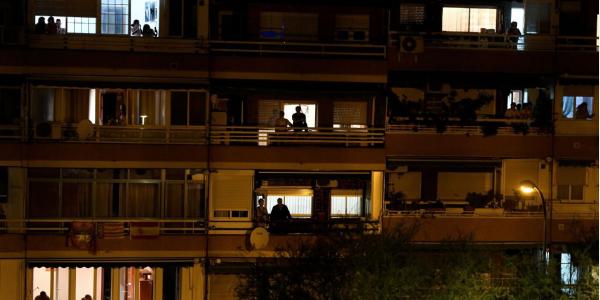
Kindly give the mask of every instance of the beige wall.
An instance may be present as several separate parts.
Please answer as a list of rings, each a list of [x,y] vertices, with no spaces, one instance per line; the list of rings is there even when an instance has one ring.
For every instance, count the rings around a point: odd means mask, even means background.
[[[20,259],[0,259],[0,298],[4,300],[18,300],[25,299],[24,295],[25,283],[25,268],[24,261]]]

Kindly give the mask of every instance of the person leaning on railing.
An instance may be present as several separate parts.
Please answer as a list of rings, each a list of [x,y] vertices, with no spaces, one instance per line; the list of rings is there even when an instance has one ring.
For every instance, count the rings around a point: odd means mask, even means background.
[[[512,22],[511,23],[510,27],[507,31],[507,34],[509,38],[509,42],[510,41],[513,48],[516,48],[519,37],[522,33],[520,31],[517,26],[519,24],[518,23],[514,21]]]

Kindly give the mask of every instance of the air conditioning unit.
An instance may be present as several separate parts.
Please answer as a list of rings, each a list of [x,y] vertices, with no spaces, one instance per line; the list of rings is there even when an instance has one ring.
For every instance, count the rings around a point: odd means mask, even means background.
[[[399,44],[400,50],[403,53],[422,53],[424,50],[424,42],[422,37],[418,36],[401,36],[399,40]]]
[[[57,140],[62,139],[62,122],[42,122],[35,125],[35,139],[48,139]]]

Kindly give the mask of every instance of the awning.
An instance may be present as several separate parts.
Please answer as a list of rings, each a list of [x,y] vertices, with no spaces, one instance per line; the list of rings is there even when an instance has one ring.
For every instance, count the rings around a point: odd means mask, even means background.
[[[193,266],[194,261],[200,262],[200,258],[178,258],[174,259],[156,258],[124,258],[102,259],[48,259],[28,259],[26,263],[29,268],[40,267],[54,268],[59,267],[96,267],[109,268],[132,267],[137,267],[141,268],[146,267],[160,267],[175,266],[184,267]]]

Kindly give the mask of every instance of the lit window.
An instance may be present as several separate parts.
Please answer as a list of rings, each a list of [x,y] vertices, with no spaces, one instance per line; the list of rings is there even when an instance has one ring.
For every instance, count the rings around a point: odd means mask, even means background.
[[[444,7],[442,15],[442,31],[465,32],[481,32],[481,28],[490,29],[496,29],[496,9],[482,8],[473,8],[451,7]]]
[[[312,216],[312,195],[308,195],[299,192],[297,195],[293,195],[290,193],[285,193],[288,195],[279,194],[267,195],[265,207],[266,206],[269,213],[271,213],[272,207],[276,205],[278,198],[282,198],[283,202],[288,208],[292,217],[306,218]]]
[[[576,268],[572,263],[571,259],[571,255],[568,253],[561,253],[560,265],[560,269],[561,279],[563,286],[562,290],[569,295],[573,295],[574,292],[573,287],[577,282],[579,274],[578,270]]]
[[[101,0],[101,34],[128,34],[129,24],[129,0]]]
[[[296,112],[296,107],[300,105],[301,112],[305,114],[306,118],[307,127],[312,128],[316,127],[316,104],[288,103],[284,103],[284,110],[285,116],[293,116]],[[290,118],[290,121],[293,122],[293,118]]]
[[[573,119],[580,119],[584,120],[587,119],[591,119],[593,112],[593,97],[579,96],[563,96],[562,110],[562,114],[564,118]]]
[[[331,217],[359,217],[361,214],[361,191],[333,191],[331,198]]]

